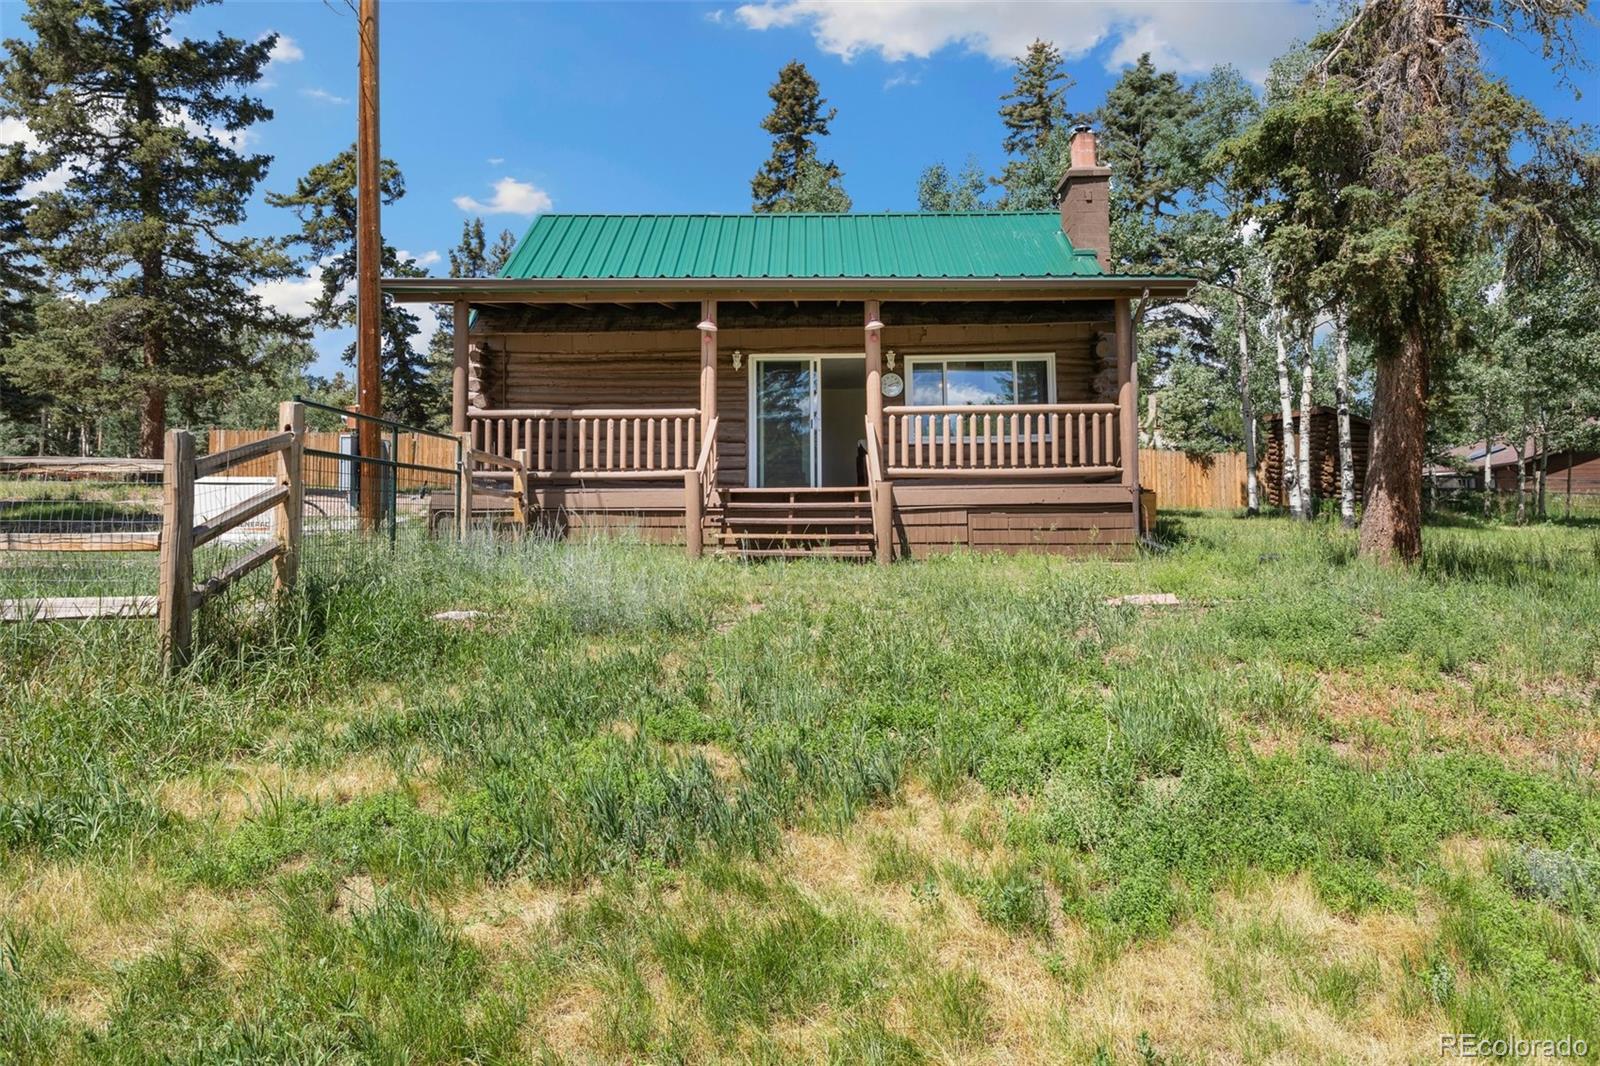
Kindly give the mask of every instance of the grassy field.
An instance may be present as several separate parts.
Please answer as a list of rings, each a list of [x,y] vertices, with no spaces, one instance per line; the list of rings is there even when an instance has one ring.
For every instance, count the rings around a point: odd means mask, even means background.
[[[9,627],[0,638],[0,1060],[755,1062],[1367,1062],[1436,1060],[1441,1032],[1581,1038],[1600,1048],[1600,525],[1430,528],[1425,566],[1397,574],[1355,561],[1352,537],[1331,526],[1185,515],[1163,521],[1169,550],[1126,563],[960,556],[885,569],[834,564],[744,566],[628,544],[420,545],[343,561],[347,579],[281,615],[208,613],[203,655],[175,684],[159,682],[147,623]],[[1108,597],[1171,591],[1177,607],[1111,606]],[[433,619],[443,609],[482,612],[465,622]]]

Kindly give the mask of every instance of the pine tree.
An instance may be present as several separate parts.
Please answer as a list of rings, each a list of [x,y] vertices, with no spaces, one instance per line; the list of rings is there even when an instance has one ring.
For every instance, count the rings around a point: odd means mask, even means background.
[[[969,156],[960,173],[952,176],[944,163],[936,163],[926,168],[919,177],[917,196],[920,210],[926,212],[955,212],[984,210],[988,205],[982,200],[988,184],[976,156]]]
[[[772,153],[751,181],[753,209],[758,212],[780,210],[808,210],[813,208],[795,206],[803,174],[807,176],[813,195],[831,195],[843,174],[832,161],[823,162],[818,156],[816,139],[827,135],[829,123],[837,116],[837,109],[827,107],[817,82],[801,61],[793,60],[781,69],[778,79],[768,91],[774,107],[763,121],[761,127],[773,136]],[[806,175],[806,160],[812,160],[821,171],[820,180],[815,173]]]
[[[1156,70],[1149,53],[1144,53],[1106,92],[1106,100],[1093,117],[1099,128],[1099,155],[1118,177],[1112,184],[1112,207],[1148,219],[1174,209],[1182,183],[1178,154],[1178,134],[1194,114],[1194,100],[1171,70]]]
[[[1003,141],[1004,152],[1017,158],[1008,160],[1001,175],[992,182],[1003,190],[999,205],[1002,210],[1025,210],[1046,209],[1051,206],[1057,182],[1065,165],[1067,138],[1050,136],[1072,122],[1065,104],[1067,92],[1076,84],[1063,69],[1061,53],[1053,44],[1036,39],[1024,55],[1014,59],[1013,89],[1001,97],[1000,118],[1007,132]]]
[[[271,159],[240,150],[250,128],[272,116],[268,107],[242,91],[260,80],[276,38],[273,34],[253,43],[222,35],[199,41],[178,36],[174,20],[198,6],[201,0],[110,0],[89,4],[73,0],[34,0],[24,19],[33,38],[6,40],[0,67],[0,116],[21,118],[41,145],[34,166],[72,166],[64,188],[35,196],[28,223],[46,266],[75,290],[111,302],[119,325],[114,361],[126,372],[119,375],[140,411],[139,451],[148,458],[161,454],[169,394],[187,395],[213,374],[248,367],[252,352],[240,340],[248,330],[294,332],[297,323],[270,310],[250,288],[257,281],[288,276],[295,265],[272,241],[228,236],[226,231],[243,220],[246,204]]]
[[[497,276],[509,261],[514,253],[519,242],[517,236],[508,229],[502,231],[488,251],[486,258],[486,272],[488,276]]]
[[[485,277],[490,275],[488,263],[484,225],[481,217],[477,217],[463,224],[462,237],[457,246],[448,253],[450,268],[449,276],[453,278],[474,277]]]
[[[1062,68],[1062,55],[1054,44],[1036,38],[1024,55],[1015,59],[1012,90],[1001,97],[1000,118],[1007,131],[1002,149],[1009,155],[1027,155],[1067,121],[1066,94],[1076,83]]]
[[[322,291],[313,303],[315,321],[324,328],[342,328],[355,324],[354,282],[356,265],[356,158],[353,146],[327,162],[313,167],[288,194],[268,193],[267,204],[292,209],[302,226],[297,238],[320,265]],[[384,294],[380,322],[380,367],[385,412],[397,420],[419,425],[437,413],[437,402],[428,386],[427,356],[412,345],[420,329],[417,317]],[[404,180],[393,160],[381,160],[379,190],[383,204],[392,204],[404,195]],[[387,276],[415,277],[427,274],[410,259],[401,259],[392,244],[382,243],[382,273]],[[345,362],[354,364],[356,347],[354,341],[344,351]]]

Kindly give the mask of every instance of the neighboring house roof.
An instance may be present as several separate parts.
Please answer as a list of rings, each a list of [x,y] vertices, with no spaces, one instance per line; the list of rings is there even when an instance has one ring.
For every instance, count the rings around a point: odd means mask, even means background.
[[[715,278],[824,279],[1084,278],[1104,276],[1093,250],[1072,248],[1056,211],[947,213],[581,214],[548,214],[535,218],[499,277],[510,279],[711,279]]]

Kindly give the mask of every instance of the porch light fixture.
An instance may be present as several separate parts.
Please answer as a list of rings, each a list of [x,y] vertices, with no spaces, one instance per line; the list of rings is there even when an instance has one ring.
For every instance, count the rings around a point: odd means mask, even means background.
[[[742,366],[743,354],[741,350],[735,349],[732,354],[732,363],[734,371],[739,371]]]
[[[871,331],[882,330],[885,324],[878,318],[873,318],[865,324],[865,329]]]
[[[704,333],[716,333],[718,328],[715,322],[709,319],[705,319],[698,323],[697,329]]]
[[[892,371],[895,369],[896,361],[896,352],[893,348],[887,350],[886,357],[887,368]]]

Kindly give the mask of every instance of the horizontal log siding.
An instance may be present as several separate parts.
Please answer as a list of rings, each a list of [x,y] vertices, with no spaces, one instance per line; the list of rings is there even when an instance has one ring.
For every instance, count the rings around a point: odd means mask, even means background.
[[[472,405],[488,408],[686,406],[698,405],[698,337],[691,331],[497,334],[475,339],[472,378],[481,383]],[[1020,325],[941,325],[885,328],[883,347],[897,351],[896,371],[904,375],[907,355],[1056,352],[1057,402],[1096,402],[1095,379],[1103,369],[1091,350],[1095,333],[1112,328],[1110,323],[1052,323]],[[860,328],[726,329],[718,337],[719,484],[742,487],[747,467],[749,355],[767,353],[817,353],[862,351],[864,342]],[[740,349],[747,359],[739,372],[732,370],[731,352]]]

